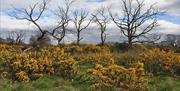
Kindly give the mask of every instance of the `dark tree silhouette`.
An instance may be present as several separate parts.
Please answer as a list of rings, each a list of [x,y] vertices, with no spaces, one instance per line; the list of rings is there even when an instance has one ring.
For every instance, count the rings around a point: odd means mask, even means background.
[[[76,44],[79,45],[79,42],[84,38],[80,36],[80,33],[84,30],[90,25],[91,21],[91,20],[88,21],[87,19],[88,13],[85,9],[81,9],[79,12],[78,10],[74,11],[73,15],[74,13],[74,18],[72,20],[75,26],[76,33],[77,35],[77,39]],[[86,23],[84,22],[89,21]]]
[[[119,17],[116,13],[116,15],[113,15],[110,11],[109,13],[113,22],[114,22],[121,31],[126,38],[127,36],[128,42],[129,47],[131,47],[133,43],[139,42],[143,42],[143,41],[136,40],[139,39],[142,37],[146,38],[146,37],[150,32],[152,30],[157,26],[158,26],[157,21],[157,16],[163,13],[158,10],[159,9],[154,8],[154,4],[150,5],[150,7],[146,9],[145,10],[145,5],[144,1],[136,0],[122,0],[123,17]],[[134,6],[134,3],[136,3],[136,6]],[[145,42],[147,42],[146,40]]]
[[[104,45],[106,38],[107,37],[105,31],[106,33],[107,27],[107,25],[109,21],[108,16],[106,14],[106,8],[104,7],[102,7],[96,11],[96,14],[92,14],[93,18],[93,20],[97,25],[101,32],[101,45]]]
[[[64,38],[66,34],[66,31],[68,31],[68,28],[67,28],[70,21],[71,21],[70,16],[70,6],[76,1],[74,0],[65,0],[65,7],[60,7],[59,5],[58,10],[55,14],[58,16],[58,27],[52,31],[51,35],[56,39],[58,40],[58,43],[59,45]]]
[[[13,7],[14,9],[15,14],[11,15],[10,16],[14,17],[19,20],[26,20],[32,23],[37,27],[41,34],[40,35],[38,38],[38,40],[42,39],[43,37],[46,33],[47,32],[49,31],[42,29],[42,27],[37,22],[40,18],[44,12],[46,8],[47,4],[47,1],[45,0],[43,0],[43,2],[44,3],[40,4],[37,3],[31,6],[29,6],[29,8],[18,9],[18,8]],[[38,9],[38,11],[35,10]]]

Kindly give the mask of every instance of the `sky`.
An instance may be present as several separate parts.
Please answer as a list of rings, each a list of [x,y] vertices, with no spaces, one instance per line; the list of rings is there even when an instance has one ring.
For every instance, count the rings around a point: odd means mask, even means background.
[[[41,4],[42,0],[0,0],[0,36],[4,36],[2,32],[7,31],[26,30],[24,31],[36,30],[37,28],[31,23],[27,21],[23,20],[18,20],[14,18],[9,16],[9,15],[14,13],[13,12],[12,6],[20,9],[23,8],[28,8],[29,6],[34,4],[38,2]],[[180,0],[145,0],[145,9],[150,5],[155,3],[155,7],[166,12],[164,15],[158,17],[158,23],[160,26],[154,29],[159,33],[168,34],[180,34]],[[121,0],[76,0],[76,2],[71,6],[71,10],[85,8],[91,13],[92,13],[96,10],[102,6],[111,6],[111,9],[113,13],[117,13],[121,14]],[[57,23],[56,18],[53,11],[57,11],[56,10],[58,6],[64,7],[64,3],[63,0],[50,0],[48,4],[47,9],[44,13],[43,15],[38,22],[44,29],[48,26],[52,26]],[[85,38],[81,41],[90,43],[99,42],[100,40],[100,36],[99,38],[100,31],[99,31],[91,26],[95,26],[95,24],[91,24],[91,25],[88,29],[88,30],[82,32],[82,36]],[[107,41],[118,41],[120,40],[120,36],[121,34],[117,27],[112,23],[109,23],[107,33],[108,34]],[[75,40],[76,36],[73,34],[68,33],[65,39],[67,41],[71,42]],[[73,23],[69,23],[69,27],[73,27]]]

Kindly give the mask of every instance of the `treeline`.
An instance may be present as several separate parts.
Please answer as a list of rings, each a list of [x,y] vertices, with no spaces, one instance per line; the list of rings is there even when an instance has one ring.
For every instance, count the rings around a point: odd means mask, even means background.
[[[113,24],[117,26],[117,27],[121,32],[120,36],[124,36],[127,44],[130,48],[134,43],[154,43],[160,39],[160,35],[153,33],[152,35],[151,31],[158,26],[157,20],[157,16],[161,15],[165,12],[162,12],[158,9],[154,7],[154,4],[149,6],[149,8],[145,8],[145,3],[144,1],[136,0],[124,0],[120,3],[119,4],[123,6],[118,10],[120,11],[112,12],[112,11],[111,7],[106,6],[102,6],[102,7],[94,11],[94,13],[90,12],[86,9],[72,9],[72,5],[75,4],[76,0],[64,0],[64,7],[62,6],[58,6],[56,12],[52,14],[58,17],[56,20],[57,20],[57,25],[54,24],[54,28],[49,29],[44,29],[38,21],[40,20],[43,14],[47,12],[46,9],[48,8],[47,6],[49,2],[48,0],[43,0],[43,2],[32,5],[28,8],[21,8],[21,9],[14,7],[13,9],[14,13],[10,16],[14,17],[19,20],[25,20],[30,22],[34,24],[38,30],[39,32],[36,36],[32,36],[30,39],[30,43],[39,44],[49,41],[48,44],[51,40],[50,37],[54,38],[58,43],[59,44],[61,44],[63,40],[67,33],[68,32],[73,32],[76,36],[76,44],[79,45],[81,40],[83,40],[83,37],[81,35],[82,31],[86,30],[91,24],[96,24],[97,27],[100,32],[100,37],[101,43],[99,44],[103,45],[106,43],[107,35],[107,25],[113,22]],[[16,32],[12,34],[17,37],[15,38],[8,37],[5,41],[8,42],[17,44],[22,42],[22,36],[24,35],[22,31],[20,33]],[[72,31],[69,27],[70,22],[71,22],[76,26],[72,29],[76,31]],[[176,38],[178,39],[173,40],[178,47],[179,43],[179,38]],[[122,12],[122,15],[117,14]],[[171,40],[167,40],[171,42],[173,41]],[[3,40],[2,37],[1,40]]]
[[[51,37],[46,35],[42,39],[38,41],[37,38],[41,35],[36,32],[32,32],[32,35],[26,35],[30,33],[29,32],[21,31],[9,31],[11,32],[6,32],[6,35],[5,33],[3,34],[7,36],[5,37],[7,38],[3,38],[1,35],[0,38],[0,44],[21,45],[27,45],[36,46],[40,46],[43,47],[41,46],[55,45],[53,44],[54,40]],[[154,43],[142,43],[145,45],[153,47],[152,46],[163,48],[180,48],[180,35],[166,34],[168,35],[164,35],[162,40],[160,42]],[[122,51],[124,50],[122,49],[127,50],[128,46],[129,45],[125,42],[107,42],[103,45],[113,45],[116,51],[117,50],[122,50]],[[73,42],[69,45],[77,45],[76,42]],[[78,45],[83,45],[86,43],[81,43]],[[97,45],[101,45],[100,43],[98,44],[97,42]],[[26,37],[29,36],[29,38]]]

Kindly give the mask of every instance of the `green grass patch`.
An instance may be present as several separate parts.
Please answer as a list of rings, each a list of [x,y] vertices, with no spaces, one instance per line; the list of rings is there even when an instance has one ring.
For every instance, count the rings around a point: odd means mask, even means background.
[[[180,91],[180,79],[178,79],[170,77],[160,76],[156,76],[158,77],[152,77],[154,78],[150,79],[150,85],[149,83],[150,91]]]
[[[59,77],[44,77],[46,78],[41,78],[35,81],[29,82],[28,83],[22,82],[11,83],[7,80],[0,79],[0,91],[86,91],[88,90],[88,86],[81,84],[77,84],[73,85],[71,81],[65,80]]]
[[[46,78],[41,78],[35,81],[29,82],[27,83],[23,82],[19,82],[11,83],[7,80],[0,79],[0,91],[90,91],[90,84],[84,82],[80,83],[76,82],[76,78],[74,81],[71,81],[65,80],[59,77],[44,77]],[[158,76],[156,77],[152,77],[150,80],[149,85],[150,91],[180,91],[180,79],[173,78],[171,77],[162,76]],[[106,89],[97,90],[100,91],[119,91],[115,88],[104,88]]]

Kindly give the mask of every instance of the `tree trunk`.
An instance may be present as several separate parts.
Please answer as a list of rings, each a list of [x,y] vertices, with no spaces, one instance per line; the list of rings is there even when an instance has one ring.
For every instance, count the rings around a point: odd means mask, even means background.
[[[63,25],[62,28],[62,32],[60,38],[58,40],[58,44],[60,45],[62,40],[64,39],[66,31],[65,25]]]
[[[132,38],[130,37],[128,37],[128,47],[131,48],[132,46]]]
[[[61,36],[58,40],[58,45],[60,45],[62,40],[64,39],[65,35],[65,31],[64,29]]]
[[[101,32],[101,44],[103,47],[104,43],[104,39],[103,32]]]
[[[77,35],[77,45],[79,45],[80,37],[80,32],[78,32]]]

